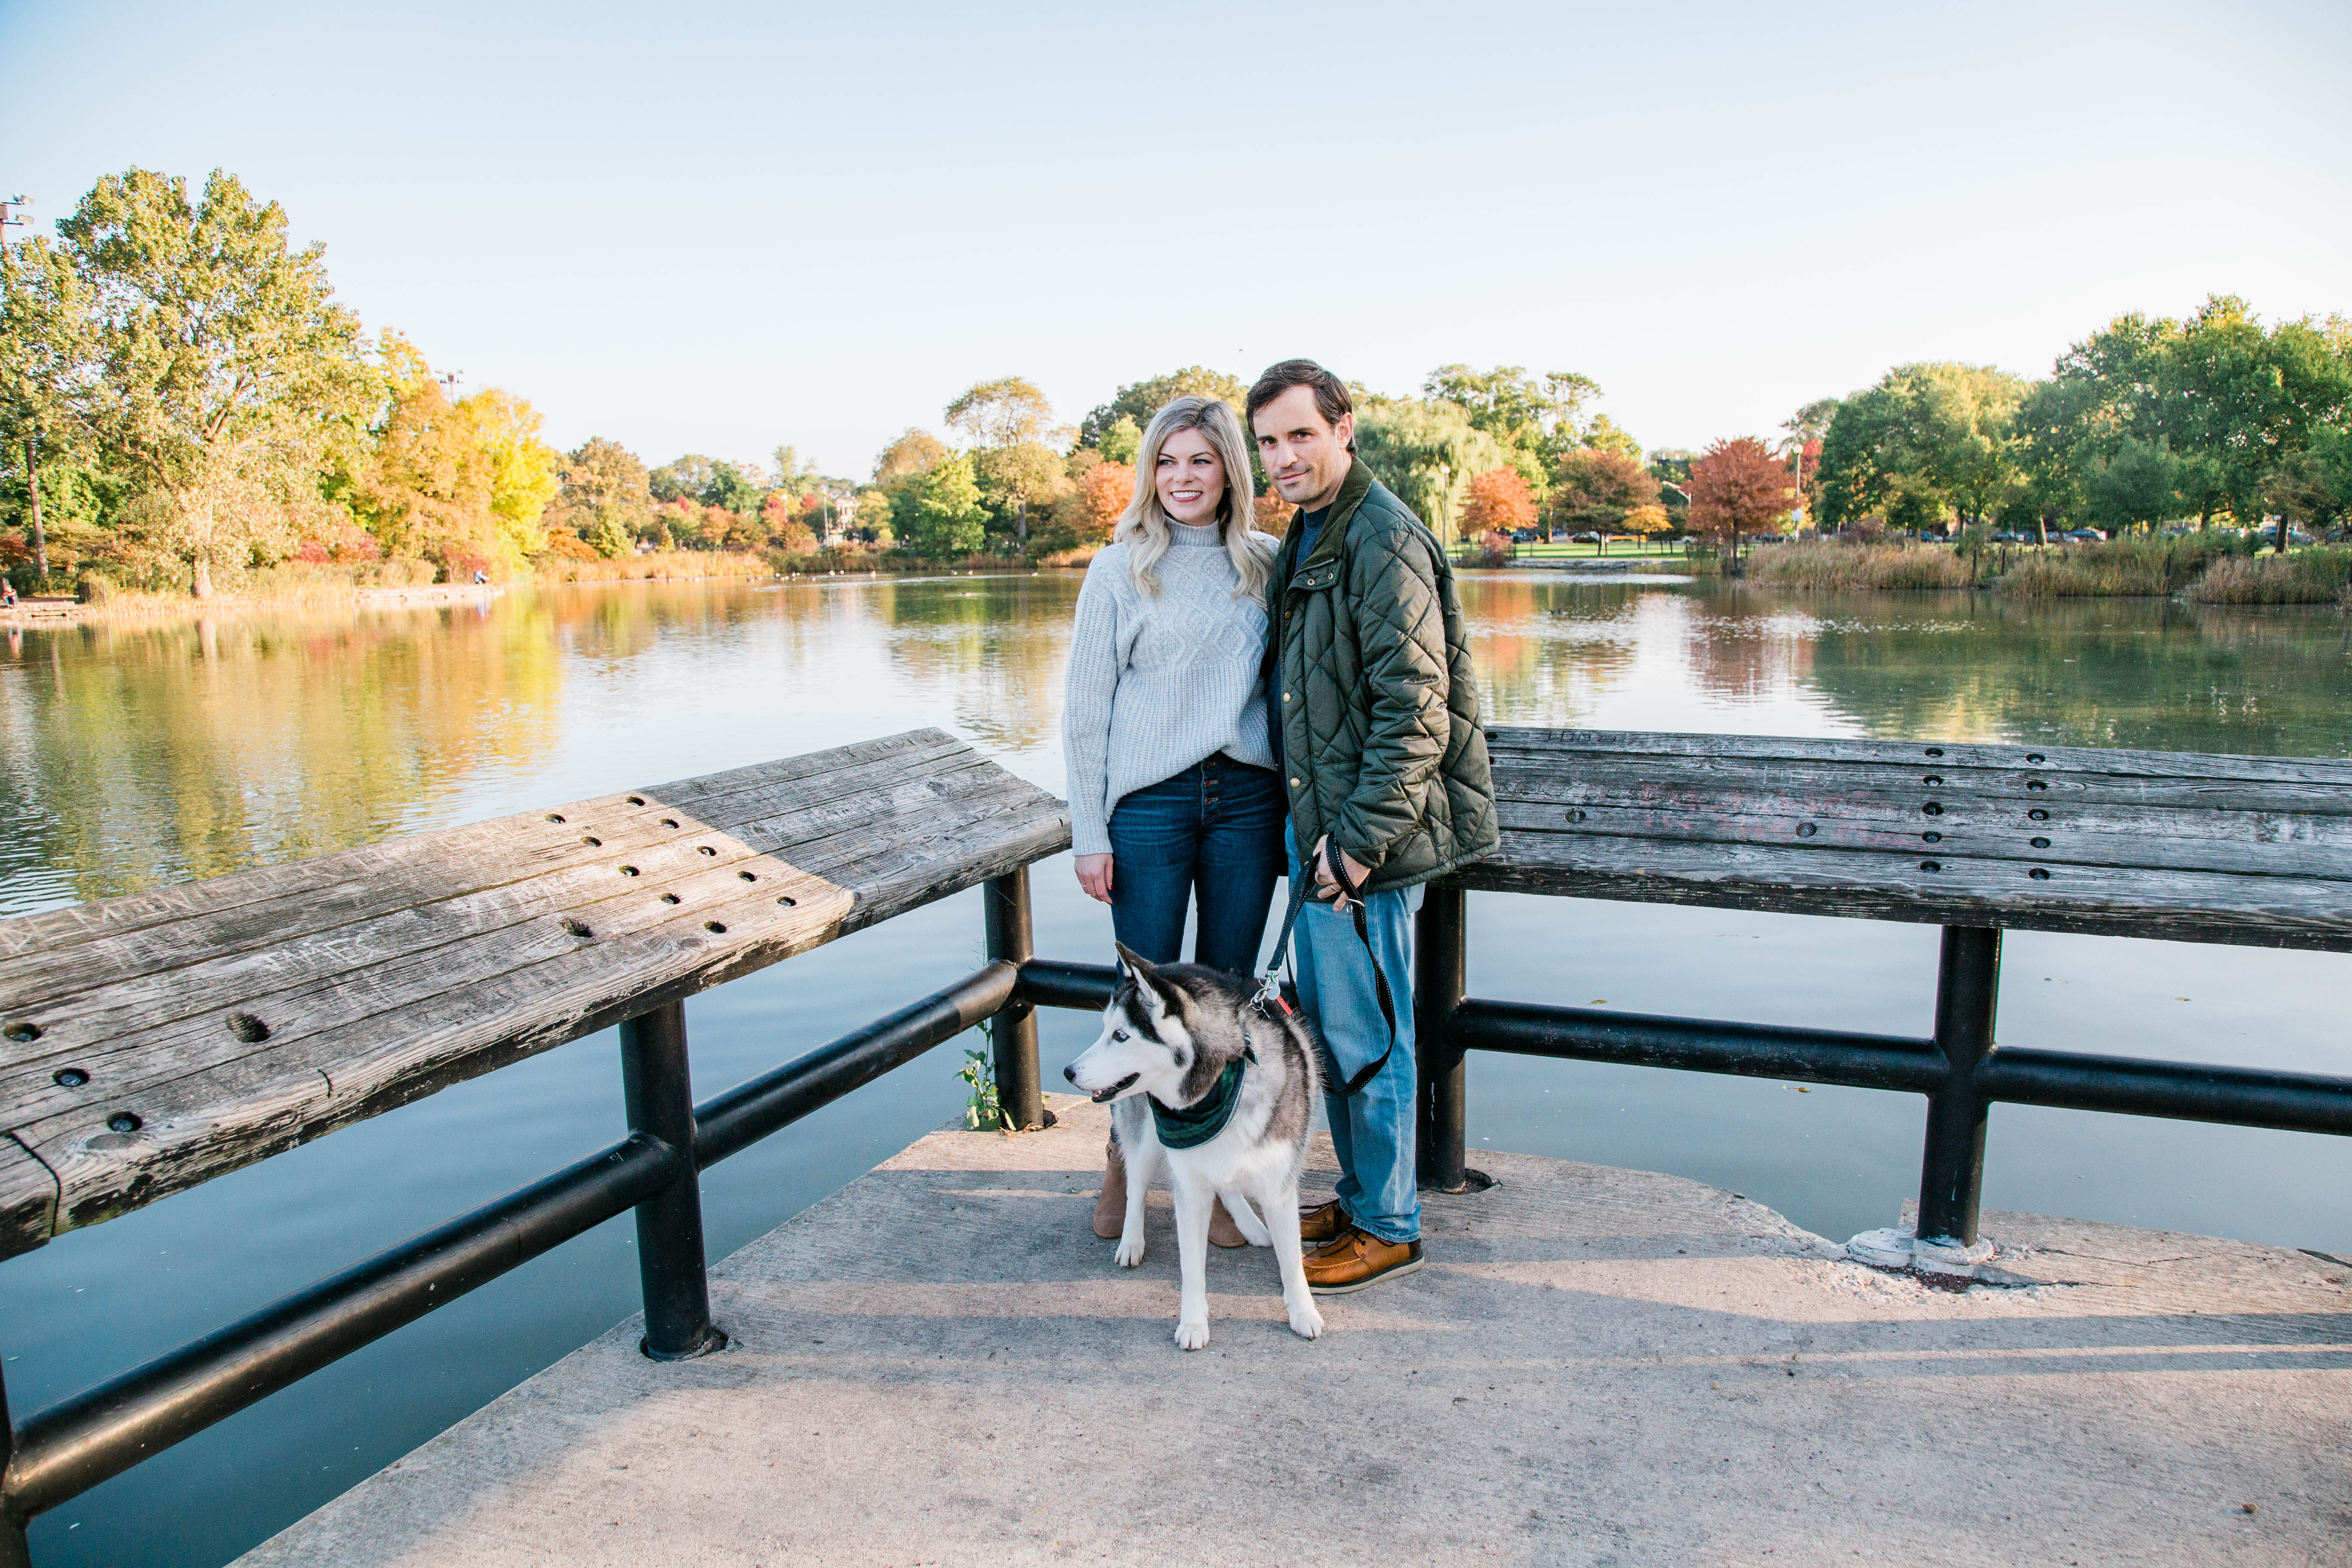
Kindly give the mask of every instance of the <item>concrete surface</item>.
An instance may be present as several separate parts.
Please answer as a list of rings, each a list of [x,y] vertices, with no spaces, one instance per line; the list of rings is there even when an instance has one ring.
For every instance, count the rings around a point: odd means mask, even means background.
[[[713,1296],[734,1348],[701,1362],[660,1366],[636,1354],[637,1324],[621,1325],[246,1556],[244,1564],[892,1564],[998,1563],[1742,1564],[1902,1559],[1914,1563],[2312,1563],[2352,1561],[2352,1491],[2345,1464],[2352,1378],[2352,1267],[2261,1246],[2017,1215],[1987,1215],[2009,1275],[2048,1283],[1950,1292],[1859,1266],[1752,1201],[1672,1177],[1481,1151],[1498,1188],[1429,1203],[1429,1267],[1360,1295],[1325,1300],[1326,1336],[1301,1342],[1284,1324],[1269,1252],[1212,1253],[1213,1343],[1189,1355],[1172,1346],[1177,1289],[1172,1226],[1161,1206],[1144,1267],[1124,1273],[1087,1228],[1107,1117],[1087,1103],[1055,1097],[1061,1128],[1024,1137],[936,1132],[717,1268]]]

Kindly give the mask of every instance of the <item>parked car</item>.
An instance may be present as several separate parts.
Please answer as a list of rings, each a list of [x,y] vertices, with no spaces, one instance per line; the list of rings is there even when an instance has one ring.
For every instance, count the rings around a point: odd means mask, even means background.
[[[1570,540],[1574,542],[1598,544],[1601,542],[1601,535],[1596,531],[1586,531],[1572,535]]]
[[[1990,535],[1990,542],[1996,543],[2024,543],[2029,542],[2027,536],[2018,532],[2004,530]]]
[[[1522,529],[1514,531],[1511,536],[1516,542],[1535,542],[1538,536],[1535,529]]]
[[[2084,527],[2069,531],[2062,536],[2068,541],[2082,542],[2105,542],[2108,536],[2103,531]]]

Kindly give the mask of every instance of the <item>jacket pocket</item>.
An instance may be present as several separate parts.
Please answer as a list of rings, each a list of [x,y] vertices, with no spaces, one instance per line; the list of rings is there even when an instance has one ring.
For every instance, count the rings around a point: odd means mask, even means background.
[[[1340,562],[1334,561],[1295,574],[1289,585],[1290,592],[1316,592],[1329,588],[1338,581],[1341,565]]]

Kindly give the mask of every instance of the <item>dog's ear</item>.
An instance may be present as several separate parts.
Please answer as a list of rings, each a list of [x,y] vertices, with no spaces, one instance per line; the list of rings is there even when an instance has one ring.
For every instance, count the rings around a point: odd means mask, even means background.
[[[1183,993],[1161,975],[1157,968],[1122,943],[1115,943],[1122,963],[1146,1000],[1146,1005],[1157,1016],[1183,1017]]]
[[[1130,976],[1149,964],[1124,943],[1115,940],[1114,945],[1117,957],[1117,966],[1120,974]]]

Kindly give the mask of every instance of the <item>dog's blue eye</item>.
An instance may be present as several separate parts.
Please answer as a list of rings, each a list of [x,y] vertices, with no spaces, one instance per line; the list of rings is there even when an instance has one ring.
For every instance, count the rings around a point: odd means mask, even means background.
[[[1122,1042],[1127,1040],[1129,1037],[1125,1031],[1114,1031],[1113,1040]]]

